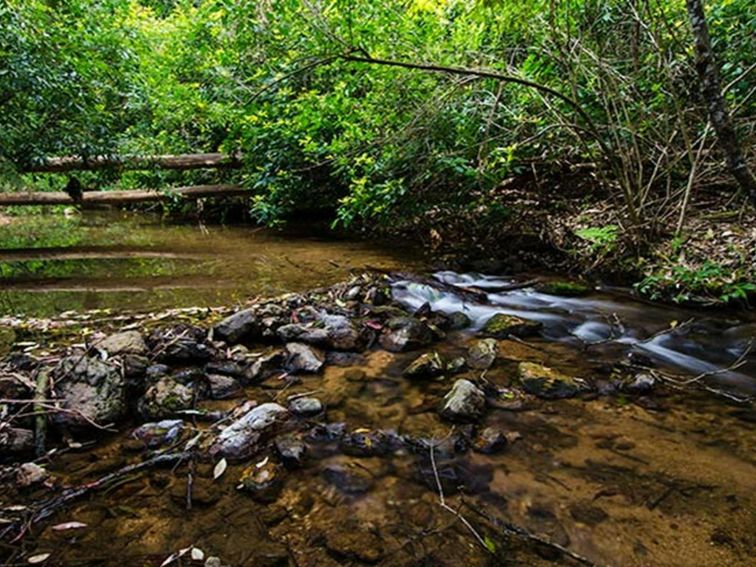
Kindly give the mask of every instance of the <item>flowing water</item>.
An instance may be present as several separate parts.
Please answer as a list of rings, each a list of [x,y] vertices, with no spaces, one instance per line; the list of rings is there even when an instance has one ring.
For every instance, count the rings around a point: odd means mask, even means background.
[[[496,455],[460,450],[455,443],[467,430],[439,419],[436,407],[455,377],[417,382],[402,376],[403,369],[423,351],[395,354],[377,348],[328,365],[321,375],[304,375],[293,383],[274,378],[244,389],[241,399],[199,402],[207,410],[227,410],[247,400],[284,402],[289,395],[311,393],[327,407],[315,421],[344,424],[347,431],[380,430],[435,442],[433,455],[402,450],[387,455],[357,456],[322,438],[309,439],[306,465],[286,471],[283,488],[273,502],[258,502],[236,489],[244,465],[233,464],[215,481],[212,463],[149,470],[126,478],[62,510],[18,543],[3,545],[0,557],[22,566],[35,554],[50,553],[47,565],[158,565],[179,549],[194,546],[230,565],[295,565],[301,567],[378,564],[388,566],[548,565],[580,563],[557,550],[561,546],[597,565],[660,566],[752,566],[756,542],[756,415],[751,404],[732,401],[756,392],[756,362],[748,349],[755,330],[753,319],[646,304],[610,289],[570,298],[543,293],[530,286],[511,290],[513,283],[529,279],[440,272],[421,282],[400,279],[392,286],[396,300],[414,309],[428,302],[434,310],[469,314],[473,328],[452,333],[432,348],[448,359],[464,354],[481,325],[497,311],[543,322],[543,332],[536,339],[499,341],[500,358],[482,378],[499,389],[516,389],[517,364],[532,361],[599,383],[609,379],[617,363],[633,359],[668,375],[700,379],[681,388],[659,387],[648,395],[593,394],[574,399],[546,401],[531,397],[488,410],[479,426],[507,432],[508,446]],[[246,296],[302,289],[330,283],[367,264],[413,271],[423,267],[413,256],[363,245],[232,228],[171,226],[125,218],[81,220],[90,236],[54,250],[16,250],[2,255],[7,295],[15,309],[39,315],[80,307],[155,308],[173,305],[233,303]],[[139,458],[128,443],[129,423],[107,437],[93,432],[76,438],[86,446],[51,457],[47,465],[59,486],[82,485]],[[0,495],[0,508],[45,496],[44,488]],[[71,265],[52,277],[46,266],[35,273],[34,262]],[[87,525],[78,529],[53,529],[56,524],[74,521]],[[172,564],[194,565],[187,554]],[[171,287],[165,295],[156,292],[158,284]],[[703,384],[724,396],[696,387]]]

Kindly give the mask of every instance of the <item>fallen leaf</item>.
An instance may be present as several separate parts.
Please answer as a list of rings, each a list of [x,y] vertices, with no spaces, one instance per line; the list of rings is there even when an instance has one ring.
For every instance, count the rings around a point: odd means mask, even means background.
[[[216,480],[223,475],[226,470],[227,466],[227,462],[225,458],[222,458],[214,467],[213,475]]]
[[[39,554],[29,557],[27,561],[30,564],[38,564],[42,563],[48,559],[51,555],[50,553],[42,553],[44,554]]]
[[[200,549],[195,547],[192,547],[191,552],[191,559],[195,561],[201,561],[203,560],[205,556],[204,552]]]
[[[73,529],[78,529],[87,527],[87,524],[81,522],[75,521],[70,521],[53,526],[52,529],[56,531],[63,531]]]

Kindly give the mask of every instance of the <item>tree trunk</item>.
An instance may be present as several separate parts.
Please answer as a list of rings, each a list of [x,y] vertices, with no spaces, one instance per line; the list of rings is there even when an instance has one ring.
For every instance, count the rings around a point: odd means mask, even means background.
[[[237,185],[201,185],[169,189],[162,192],[147,189],[143,190],[134,190],[91,192],[84,193],[80,204],[86,205],[93,204],[105,204],[120,205],[143,202],[169,201],[173,198],[193,199],[247,195],[250,193],[244,188]],[[7,192],[0,194],[0,206],[15,205],[68,205],[77,203],[65,192]]]
[[[719,144],[726,157],[730,171],[743,191],[749,196],[752,202],[756,205],[756,179],[749,169],[738,142],[736,133],[726,107],[720,84],[719,71],[713,55],[709,33],[704,11],[703,0],[686,0],[687,9],[693,32],[695,42],[696,60],[696,68],[700,79],[703,96],[708,109],[711,123],[717,135]]]
[[[122,169],[126,170],[145,169],[161,169],[184,170],[207,168],[238,168],[241,164],[239,156],[216,153],[203,153],[201,154],[138,156],[128,156],[108,155],[87,157],[77,156],[55,157],[47,158],[41,162],[22,167],[21,171],[27,173],[61,173],[70,171],[85,170]]]

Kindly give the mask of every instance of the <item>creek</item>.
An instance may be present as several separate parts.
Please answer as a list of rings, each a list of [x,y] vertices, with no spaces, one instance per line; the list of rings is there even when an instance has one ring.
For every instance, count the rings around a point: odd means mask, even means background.
[[[155,310],[178,306],[238,304],[246,299],[331,285],[368,265],[407,273],[391,278],[392,309],[468,316],[469,327],[442,332],[432,341],[396,353],[375,339],[352,354],[329,352],[319,373],[278,372],[243,387],[227,400],[196,397],[189,412],[178,414],[188,429],[181,443],[213,426],[202,415],[226,416],[246,400],[286,405],[299,397],[317,397],[324,409],[295,425],[307,456],[278,470],[283,480],[273,496],[253,497],[239,486],[253,471],[284,461],[279,445],[264,444],[253,458],[233,462],[218,476],[218,458],[153,469],[125,477],[59,510],[19,540],[1,542],[0,560],[20,565],[43,553],[47,565],[159,565],[174,553],[193,546],[229,565],[293,565],[304,567],[375,564],[388,566],[569,565],[685,566],[750,564],[756,544],[756,413],[749,398],[756,392],[756,359],[750,349],[756,328],[753,316],[691,310],[637,301],[624,290],[598,287],[567,297],[541,285],[562,279],[542,274],[489,275],[443,271],[416,277],[428,268],[411,250],[242,228],[172,225],[120,214],[80,217],[64,232],[38,221],[34,235],[19,233],[13,249],[0,252],[5,315],[45,317],[79,309]],[[132,413],[109,434],[89,429],[53,434],[50,442],[61,450],[41,461],[53,479],[48,486],[5,487],[0,494],[0,518],[10,522],[20,510],[66,487],[81,486],[145,457],[130,432],[145,420]],[[486,322],[498,312],[541,323],[537,334],[497,338],[495,361],[487,369],[450,369],[480,338]],[[449,421],[439,414],[439,404],[459,378],[471,380],[486,390],[486,411],[470,422]],[[578,393],[555,400],[521,389],[522,365],[547,367],[587,385]],[[437,353],[447,370],[425,379],[408,378],[407,368],[423,353]],[[244,343],[255,356],[267,355],[281,346],[253,339]],[[327,300],[334,310],[341,310],[353,293],[348,285]],[[366,330],[385,333],[389,325],[378,312],[366,318]],[[183,363],[171,371],[208,371],[205,363]],[[632,388],[635,377],[651,373],[653,386]],[[203,565],[187,552],[171,564]],[[291,320],[302,322],[306,309],[294,310]],[[15,459],[0,454],[9,470]]]

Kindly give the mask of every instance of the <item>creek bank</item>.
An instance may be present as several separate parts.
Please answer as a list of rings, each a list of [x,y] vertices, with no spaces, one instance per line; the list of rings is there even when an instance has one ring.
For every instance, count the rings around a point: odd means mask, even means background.
[[[418,491],[413,498],[434,503],[440,486],[446,495],[483,493],[495,476],[491,467],[463,461],[473,453],[487,458],[515,447],[533,433],[488,421],[494,417],[568,402],[587,403],[599,396],[612,400],[621,395],[644,399],[665,388],[634,368],[620,364],[597,375],[578,375],[533,361],[531,356],[524,357],[511,327],[501,338],[490,337],[492,330],[457,332],[471,322],[454,312],[445,315],[425,304],[414,311],[392,299],[387,277],[369,273],[330,288],[288,295],[255,304],[208,327],[174,323],[142,333],[129,331],[60,352],[57,360],[37,360],[14,353],[4,360],[0,396],[19,401],[4,407],[0,441],[9,474],[1,476],[10,493],[26,499],[27,511],[2,510],[2,517],[10,522],[6,535],[16,535],[23,522],[31,520],[38,506],[22,491],[30,472],[43,495],[53,496],[65,489],[62,478],[40,476],[30,465],[37,427],[28,417],[14,417],[12,408],[28,406],[43,393],[48,420],[47,449],[81,451],[82,442],[97,437],[104,426],[128,429],[128,442],[121,445],[127,459],[149,459],[179,451],[190,456],[191,490],[163,476],[173,502],[211,508],[223,500],[222,482],[228,477],[240,498],[248,497],[275,517],[276,507],[296,486],[296,471],[312,469],[334,492],[325,495],[340,516],[338,504],[385,490],[402,458],[412,462],[407,476]],[[362,548],[336,523],[319,525],[317,561],[379,562],[391,540],[389,526],[379,524],[368,530],[370,547]],[[397,428],[388,406],[384,419],[389,425],[360,426],[353,418],[365,414],[359,393],[373,391],[379,416],[384,392],[400,386],[406,397],[405,418]],[[367,361],[384,355],[398,367],[393,375],[371,373]],[[49,371],[51,379],[47,392],[35,392],[36,376]],[[473,552],[476,561],[490,560],[490,549]],[[531,325],[527,336],[537,339],[542,327]],[[347,367],[345,373],[333,375],[333,368]],[[449,351],[451,338],[462,344]]]

